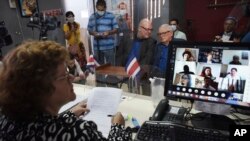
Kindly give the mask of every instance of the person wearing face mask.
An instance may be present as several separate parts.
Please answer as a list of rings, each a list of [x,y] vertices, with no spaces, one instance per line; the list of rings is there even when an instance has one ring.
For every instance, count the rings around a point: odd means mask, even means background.
[[[119,3],[117,7],[118,8],[117,17],[118,27],[119,25],[117,40],[117,46],[115,47],[118,47],[122,38],[125,37],[129,36],[131,32],[130,33],[131,29],[131,23],[129,19],[131,19],[128,17],[130,17],[127,11],[127,4],[123,1]]]
[[[105,0],[97,0],[96,5],[96,12],[94,13],[90,16],[87,28],[89,32],[90,35],[94,36],[94,56],[99,64],[104,64],[108,63],[113,64],[115,63],[115,42],[114,37],[118,30],[118,26],[115,15],[113,13],[106,11],[106,4]]]
[[[174,32],[174,39],[178,39],[187,40],[186,34],[183,32],[179,30],[179,20],[177,19],[171,19],[169,22],[169,24],[172,28]]]
[[[80,41],[80,24],[76,22],[75,21],[74,17],[75,17],[73,12],[71,11],[67,11],[65,15],[66,17],[66,22],[63,27],[64,35],[65,33],[65,38],[67,41],[67,45],[69,52],[73,54],[77,54],[78,49],[79,47],[78,48]]]

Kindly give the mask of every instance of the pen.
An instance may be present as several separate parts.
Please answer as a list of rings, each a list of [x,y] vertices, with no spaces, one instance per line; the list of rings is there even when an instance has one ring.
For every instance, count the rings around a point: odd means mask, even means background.
[[[126,121],[131,117],[129,115],[125,114],[123,114],[124,120]],[[114,117],[116,115],[109,115],[111,114],[107,115],[107,117]]]

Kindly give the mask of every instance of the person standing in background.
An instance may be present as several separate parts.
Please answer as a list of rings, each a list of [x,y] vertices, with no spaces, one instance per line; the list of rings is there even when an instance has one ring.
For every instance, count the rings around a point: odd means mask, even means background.
[[[186,34],[184,32],[180,31],[179,22],[179,20],[177,19],[171,19],[169,22],[169,24],[172,28],[174,32],[174,38],[179,39],[187,40]]]
[[[67,46],[70,53],[76,55],[79,48],[80,38],[80,24],[76,22],[75,21],[74,17],[75,17],[73,12],[71,11],[67,11],[65,15],[66,17],[66,22],[63,27],[64,35],[65,33],[65,38],[67,41]]]
[[[234,17],[227,17],[224,22],[224,29],[223,33],[221,33],[215,36],[215,37],[214,41],[217,42],[239,42],[240,40],[239,35],[237,35],[235,31],[234,31],[236,27],[237,23],[237,19]]]
[[[142,94],[150,96],[151,95],[151,91],[149,78],[153,64],[154,55],[154,51],[156,46],[156,40],[151,37],[152,31],[153,30],[152,25],[152,21],[146,18],[145,18],[141,20],[139,24],[137,33],[136,38],[131,41],[125,40],[121,44],[120,48],[122,52],[118,53],[121,54],[120,58],[121,60],[118,62],[123,63],[128,64],[128,62],[127,62],[131,56],[135,56],[141,68],[140,76],[139,81],[140,79],[140,85],[142,88]],[[122,55],[126,58],[121,58]],[[126,53],[128,50],[128,54]]]
[[[96,5],[96,9],[97,11],[90,16],[87,29],[88,29],[89,33],[89,34],[94,36],[94,56],[96,59],[98,63],[103,64],[108,63],[115,64],[115,42],[114,37],[118,30],[118,26],[115,15],[113,13],[106,11],[107,6],[105,0],[97,0]]]

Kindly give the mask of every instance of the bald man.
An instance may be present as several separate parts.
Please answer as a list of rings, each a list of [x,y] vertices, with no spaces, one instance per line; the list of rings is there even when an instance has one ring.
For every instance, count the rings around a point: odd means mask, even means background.
[[[164,77],[164,76],[166,69],[167,64],[166,64],[168,56],[168,46],[171,40],[172,40],[173,34],[173,30],[171,26],[167,24],[164,24],[159,27],[158,32],[157,34],[160,42],[157,45],[154,52],[154,61],[153,65],[154,67],[152,73],[153,73],[152,75],[159,77]]]
[[[154,49],[156,45],[156,40],[151,37],[152,31],[153,30],[151,21],[147,19],[142,19],[139,24],[137,30],[136,36],[134,40],[133,40],[130,38],[125,36],[121,41],[121,42],[117,50],[116,59],[117,60],[116,65],[121,66],[125,66],[127,62],[128,57],[132,54],[134,54],[139,62],[140,65],[152,65],[153,63],[153,55]]]
[[[152,31],[153,30],[152,26],[152,22],[148,19],[142,19],[139,24],[137,30],[136,36],[133,40],[128,37],[123,37],[117,51],[116,58],[116,64],[119,66],[125,66],[129,57],[133,56],[132,55],[136,56],[137,60],[138,61],[142,71],[140,80],[140,83],[142,87],[142,94],[145,95],[150,95],[151,89],[150,91],[149,73],[151,68],[153,64],[153,60],[154,50],[156,46],[156,40],[151,37]]]

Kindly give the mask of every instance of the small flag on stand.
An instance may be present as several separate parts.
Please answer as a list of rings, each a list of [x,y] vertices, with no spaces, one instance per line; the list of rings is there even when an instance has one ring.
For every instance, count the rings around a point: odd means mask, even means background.
[[[138,77],[141,69],[139,64],[137,60],[135,55],[133,54],[129,56],[127,63],[125,67],[125,69],[128,75],[134,79],[136,77]]]
[[[138,93],[139,95],[140,91],[140,85],[139,87],[140,79],[139,81],[140,77],[140,73],[141,69],[136,57],[133,52],[129,57],[125,67],[125,70],[131,79],[129,79],[129,89],[130,89],[132,93]]]
[[[95,70],[96,67],[100,66],[100,65],[95,59],[93,55],[91,54],[89,57],[86,67],[86,70],[92,73],[93,74]]]

